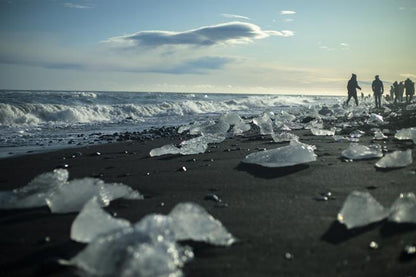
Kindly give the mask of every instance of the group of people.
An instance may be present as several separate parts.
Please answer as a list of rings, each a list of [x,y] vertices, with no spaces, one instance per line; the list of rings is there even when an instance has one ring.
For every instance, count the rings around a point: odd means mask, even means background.
[[[415,83],[408,78],[404,81],[399,83],[396,80],[393,84],[390,89],[390,98],[393,99],[394,97],[394,103],[401,102],[403,101],[403,95],[406,90],[406,102],[410,103],[412,99],[415,92]],[[379,79],[379,75],[376,75],[374,80],[372,83],[372,90],[374,94],[376,108],[381,108],[381,99],[383,92],[384,94],[384,89],[383,82]],[[352,74],[352,76],[347,85],[348,94],[348,98],[346,102],[347,106],[351,98],[354,98],[356,105],[358,106],[357,88],[361,90],[361,88],[358,84],[356,74]]]
[[[405,96],[406,94],[406,103],[410,103],[412,99],[415,92],[415,83],[411,80],[408,77],[406,80],[399,83],[396,80],[393,84],[390,89],[390,98],[393,99],[394,97],[394,103],[398,102],[396,101],[402,102],[403,100],[404,91],[406,91]]]

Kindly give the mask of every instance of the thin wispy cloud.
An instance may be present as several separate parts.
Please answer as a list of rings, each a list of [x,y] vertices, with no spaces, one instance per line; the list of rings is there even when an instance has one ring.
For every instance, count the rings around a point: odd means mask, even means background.
[[[233,14],[231,14],[224,13],[220,15],[223,17],[228,18],[239,19],[250,20],[250,18],[245,16]]]
[[[416,74],[408,73],[403,73],[399,75],[406,78],[416,78]]]
[[[69,2],[67,2],[62,5],[67,8],[82,9],[88,9],[92,8],[92,6],[77,4]]]
[[[288,10],[284,10],[279,13],[282,15],[293,15],[297,13],[294,11]]]
[[[142,31],[132,34],[122,36],[112,37],[102,43],[118,47],[134,47],[143,46],[150,47],[173,46],[191,46],[204,47],[222,44],[230,44],[249,43],[257,39],[263,39],[272,36],[290,37],[294,35],[293,31],[286,30],[282,31],[267,30],[263,30],[258,26],[254,24],[242,22],[230,22],[221,24],[203,27],[182,32],[162,31]]]

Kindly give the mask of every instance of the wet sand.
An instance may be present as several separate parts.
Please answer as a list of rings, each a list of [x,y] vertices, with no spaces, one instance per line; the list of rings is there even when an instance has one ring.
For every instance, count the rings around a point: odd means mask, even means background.
[[[145,200],[115,200],[106,210],[111,213],[134,222],[151,213],[167,214],[177,203],[188,201],[198,203],[223,224],[240,241],[230,247],[216,247],[199,243],[190,243],[195,253],[195,259],[185,265],[183,270],[186,276],[410,276],[416,274],[416,258],[402,256],[402,252],[405,246],[416,241],[416,227],[412,225],[399,225],[383,222],[350,231],[336,221],[336,216],[348,194],[353,190],[368,191],[385,207],[389,207],[401,192],[416,192],[415,163],[405,168],[379,172],[374,166],[376,160],[345,162],[341,157],[341,152],[348,147],[349,142],[336,142],[330,137],[312,136],[308,130],[294,131],[300,137],[301,142],[316,145],[317,162],[281,169],[269,169],[241,164],[241,160],[248,154],[264,148],[269,149],[285,145],[273,143],[270,138],[252,134],[228,139],[219,145],[210,145],[208,152],[200,155],[151,157],[147,154],[152,149],[170,143],[180,143],[180,137],[163,137],[155,139],[138,140],[4,159],[0,159],[0,190],[7,190],[23,186],[37,175],[67,164],[71,179],[93,176],[108,182],[124,183],[144,194]],[[70,226],[77,214],[53,214],[46,207],[26,210],[0,211],[0,276],[76,276],[74,268],[59,266],[56,259],[66,259],[73,256],[86,246],[70,241]],[[415,149],[411,141],[396,141],[391,134],[387,141],[380,143],[389,150]],[[409,117],[396,119],[387,127],[393,130],[415,126],[414,112]],[[321,192],[332,192],[333,199],[326,201],[318,201]],[[221,205],[205,197],[213,193],[222,199]],[[365,144],[372,143],[369,132],[359,142]],[[370,249],[369,244],[373,241],[379,245],[379,249]]]

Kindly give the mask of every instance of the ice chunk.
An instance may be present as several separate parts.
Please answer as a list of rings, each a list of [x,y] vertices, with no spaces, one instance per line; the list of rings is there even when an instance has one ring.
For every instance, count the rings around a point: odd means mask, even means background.
[[[265,135],[270,135],[274,132],[273,131],[272,121],[267,113],[264,113],[262,116],[254,118],[252,122],[260,128],[260,134]]]
[[[375,165],[377,168],[396,168],[405,167],[413,163],[412,156],[412,150],[409,149],[405,151],[394,151],[393,153],[389,153],[379,160]]]
[[[374,125],[380,125],[384,123],[383,116],[376,114],[372,113],[367,121],[367,124]]]
[[[181,203],[176,205],[169,215],[172,220],[174,233],[177,240],[189,240],[200,241],[216,245],[229,246],[237,240],[230,234],[220,222],[214,218],[198,205],[193,203]]]
[[[171,154],[175,155],[180,153],[180,149],[177,147],[171,144],[167,145],[165,145],[161,147],[157,148],[151,150],[149,154],[152,157],[159,156]]]
[[[291,141],[290,145],[270,150],[263,151],[249,154],[241,161],[244,163],[255,164],[260,165],[266,167],[283,167],[306,163],[316,161],[316,155],[314,152],[314,146],[309,145],[305,144],[295,141]]]
[[[72,224],[71,229],[71,234],[70,236],[72,240],[79,242],[87,243],[91,241],[99,235],[107,233],[116,229],[130,227],[130,222],[126,220],[122,219],[117,219],[113,217],[104,211],[101,207],[96,197],[92,197],[85,205]]]
[[[409,110],[407,111],[412,110],[410,111],[416,110],[416,104],[410,104],[406,106],[406,110]]]
[[[223,226],[220,222],[207,213],[202,207],[192,203],[180,203],[174,207],[168,216],[160,215],[148,215],[133,226],[115,230],[97,237],[80,253],[65,264],[75,266],[81,270],[83,274],[95,276],[182,276],[181,267],[188,261],[193,258],[193,251],[188,247],[177,245],[176,240],[195,240],[223,246],[231,245],[236,240]]]
[[[357,138],[351,138],[339,135],[334,135],[333,137],[334,141],[338,142],[342,141],[357,142],[360,140]]]
[[[184,247],[180,246],[170,237],[158,235],[156,239],[147,232],[134,228],[125,228],[120,230],[104,235],[98,237],[94,240],[82,251],[68,262],[66,264],[75,266],[81,270],[85,275],[96,276],[142,276],[146,277],[155,276],[182,276],[181,268],[183,264],[193,258],[193,254],[189,247]]]
[[[327,130],[315,128],[312,128],[310,129],[313,135],[318,136],[331,136],[335,135],[335,131],[331,130]]]
[[[169,154],[173,154],[190,155],[204,153],[208,147],[208,143],[219,143],[225,140],[225,136],[218,134],[207,134],[181,142],[179,147],[172,145],[166,145],[159,148],[152,149],[149,154],[152,157],[165,155]]]
[[[304,128],[307,129],[313,129],[311,128],[319,129],[323,129],[323,122],[320,120],[313,120],[309,122],[304,125]]]
[[[29,208],[45,206],[46,202],[45,199],[56,189],[63,185],[67,181],[69,173],[66,169],[55,169],[54,171],[41,174],[36,177],[24,187],[20,188],[10,191],[6,191],[0,192],[0,209],[14,209]]]
[[[232,134],[235,135],[240,135],[244,133],[245,132],[249,131],[251,128],[250,124],[245,123],[243,120],[239,123],[234,125],[232,129]]]
[[[383,140],[387,139],[387,136],[384,135],[382,131],[378,130],[377,129],[374,133],[374,138],[372,139],[377,140]]]
[[[297,140],[299,137],[292,133],[286,132],[281,132],[283,133],[273,134],[272,135],[273,141],[276,142],[284,142],[293,140]]]
[[[106,184],[102,180],[93,178],[84,178],[70,181],[61,186],[57,189],[53,191],[53,193],[46,198],[46,202],[52,213],[64,213],[80,211],[85,204],[92,198],[96,196],[100,206],[107,206],[112,200],[120,198],[133,199],[143,199],[143,196],[126,185],[114,183],[110,184]]]
[[[400,194],[399,198],[397,198],[390,208],[390,214],[388,218],[389,221],[399,223],[411,223],[416,224],[416,196],[412,193],[407,193],[405,194]]]
[[[351,143],[347,149],[343,151],[342,152],[342,156],[349,159],[356,160],[368,159],[379,158],[383,156],[382,150],[380,146],[381,145],[373,145],[367,146],[356,143]]]
[[[365,226],[382,220],[387,217],[388,211],[367,192],[362,192],[354,191],[349,194],[342,207],[342,208],[338,214],[337,218],[340,223],[345,224],[348,229]]]
[[[291,131],[291,128],[283,122],[281,121],[275,121],[274,124],[277,130],[282,131]]]
[[[238,114],[229,112],[225,114],[220,117],[219,121],[222,121],[228,123],[228,124],[233,126],[232,130],[232,134],[235,135],[240,135],[247,131],[251,130],[251,126],[244,121]]]
[[[416,129],[415,127],[411,127],[413,128],[402,129],[396,132],[398,133],[395,134],[395,138],[399,140],[412,140],[416,145]]]
[[[222,121],[229,124],[230,125],[235,125],[239,124],[242,120],[240,116],[238,114],[230,112],[229,112],[220,116],[219,121]]]
[[[290,122],[295,120],[296,118],[297,117],[285,111],[281,111],[281,112],[275,115],[276,122],[277,121]]]
[[[206,136],[209,135],[220,135],[225,136],[228,131],[230,128],[230,124],[229,124],[223,120],[219,119],[215,124],[204,127],[200,129],[201,134]]]
[[[355,130],[349,134],[350,138],[359,138],[365,134],[366,133],[360,130]]]

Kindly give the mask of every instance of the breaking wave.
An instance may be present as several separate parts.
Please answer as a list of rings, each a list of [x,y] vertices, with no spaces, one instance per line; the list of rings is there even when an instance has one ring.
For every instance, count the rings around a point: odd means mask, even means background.
[[[204,114],[219,114],[231,111],[236,111],[242,113],[254,113],[268,108],[272,108],[290,106],[309,105],[319,101],[319,99],[300,97],[264,96],[251,96],[247,97],[238,97],[220,100],[216,99],[212,100],[208,99],[196,99],[182,98],[181,101],[175,100],[149,104],[129,103],[131,104],[91,104],[69,103],[63,104],[51,103],[0,103],[0,126],[10,126],[27,125],[34,126],[44,124],[66,124],[108,122],[116,123],[126,120],[144,121],[148,118],[159,118],[173,116],[188,116]],[[80,93],[71,95],[72,98],[85,97],[96,99],[97,95],[94,93]]]

